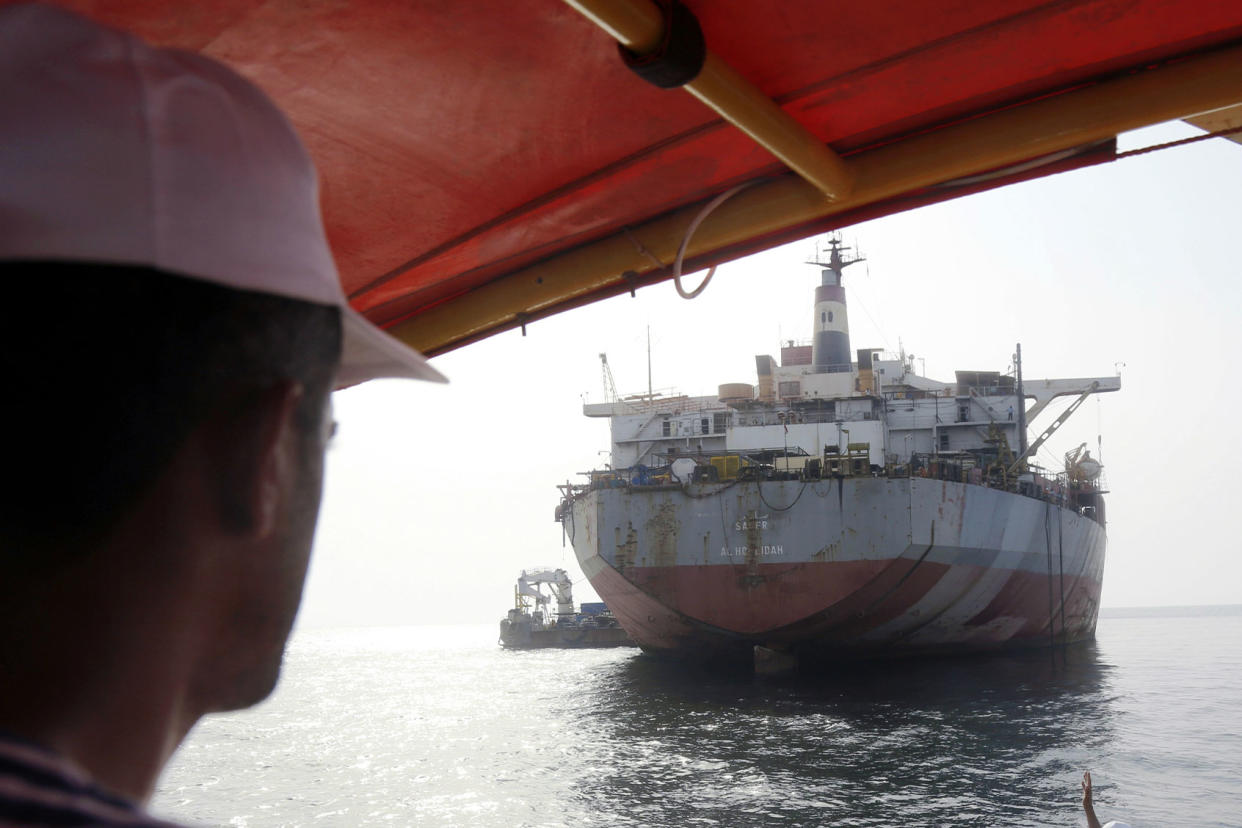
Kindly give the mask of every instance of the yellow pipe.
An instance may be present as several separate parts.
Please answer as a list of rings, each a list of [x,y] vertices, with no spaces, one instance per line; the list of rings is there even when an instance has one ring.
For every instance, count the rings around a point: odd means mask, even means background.
[[[802,179],[787,176],[741,191],[706,218],[687,247],[689,259],[750,239],[926,187],[981,173],[1113,137],[1120,132],[1217,109],[1242,101],[1242,47],[1232,47],[993,113],[854,155],[850,163],[857,171],[857,189],[846,199],[831,203]],[[518,316],[543,314],[599,291],[624,289],[624,272],[648,273],[656,268],[626,235],[616,235],[575,249],[513,273],[421,313],[388,331],[423,352],[438,353],[513,325]],[[672,262],[688,225],[701,206],[695,205],[632,229],[631,236],[664,262]]]
[[[683,87],[775,156],[831,199],[843,198],[851,191],[853,176],[847,164],[828,147],[727,64],[709,51],[698,77]],[[663,15],[650,0],[564,0],[571,6],[612,36],[624,47],[638,54],[646,54],[656,50],[663,37]]]
[[[684,88],[766,149],[831,200],[847,198],[853,188],[854,174],[847,163],[716,55],[708,52],[704,66],[697,77]]]
[[[663,37],[663,15],[655,5],[647,0],[565,0],[568,4],[610,35],[626,48],[638,54],[649,54],[658,47]]]

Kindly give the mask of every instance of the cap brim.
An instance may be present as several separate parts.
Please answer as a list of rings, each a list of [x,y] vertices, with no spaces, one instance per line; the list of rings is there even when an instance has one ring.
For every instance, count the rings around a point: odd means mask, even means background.
[[[343,336],[341,364],[338,373],[335,389],[339,390],[374,379],[387,378],[405,378],[445,383],[448,379],[433,367],[424,356],[381,330],[352,308],[345,305],[342,309]]]

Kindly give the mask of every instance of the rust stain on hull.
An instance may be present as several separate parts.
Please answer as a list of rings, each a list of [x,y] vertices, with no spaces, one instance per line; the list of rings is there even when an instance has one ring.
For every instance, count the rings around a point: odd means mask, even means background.
[[[631,523],[623,541],[622,539],[620,527],[616,527],[616,567],[618,571],[623,571],[634,564],[637,553],[637,533]]]
[[[678,533],[680,526],[676,503],[666,502],[661,505],[645,526],[647,548],[643,555],[645,565],[664,566],[674,566],[677,562]],[[651,560],[646,560],[649,553]]]

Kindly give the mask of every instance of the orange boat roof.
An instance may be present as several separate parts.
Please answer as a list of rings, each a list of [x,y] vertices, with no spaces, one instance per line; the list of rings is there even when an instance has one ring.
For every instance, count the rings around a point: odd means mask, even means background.
[[[156,44],[196,50],[225,61],[264,87],[291,116],[319,166],[326,223],[348,296],[359,310],[400,337],[433,354],[564,309],[665,279],[690,220],[707,201],[738,184],[759,181],[708,216],[688,247],[687,270],[870,217],[1023,178],[1110,159],[1116,132],[1242,101],[1242,71],[1220,68],[1242,65],[1242,5],[1232,0],[1021,0],[944,4],[897,0],[826,4],[812,0],[689,0],[710,51],[844,160],[856,182],[850,194],[833,201],[801,179],[761,146],[686,91],[653,87],[623,65],[612,37],[563,0],[420,2],[281,3],[240,0],[187,5],[134,0],[84,0],[67,4],[103,22],[135,31]]]

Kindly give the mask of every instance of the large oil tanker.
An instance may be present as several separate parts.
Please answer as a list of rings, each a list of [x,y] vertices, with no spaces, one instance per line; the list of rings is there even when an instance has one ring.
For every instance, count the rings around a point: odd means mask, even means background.
[[[1105,555],[1105,510],[1099,463],[1081,448],[1066,455],[1065,469],[1049,472],[1030,463],[1035,451],[1091,394],[1119,390],[1120,377],[1026,380],[1022,379],[1020,347],[1012,371],[958,371],[952,383],[916,374],[913,357],[870,349],[851,352],[842,270],[858,260],[833,238],[815,294],[813,341],[782,347],[781,360],[756,356],[758,383],[724,383],[713,397],[636,395],[583,406],[585,415],[611,419],[611,465],[589,474],[589,483],[565,486],[557,514],[586,576],[632,638],[648,653],[670,657],[792,665],[846,658],[1046,646],[1094,636]],[[1044,432],[1028,442],[1026,424],[1062,395],[1075,398]]]

